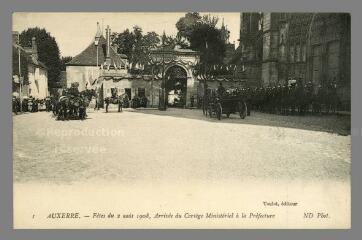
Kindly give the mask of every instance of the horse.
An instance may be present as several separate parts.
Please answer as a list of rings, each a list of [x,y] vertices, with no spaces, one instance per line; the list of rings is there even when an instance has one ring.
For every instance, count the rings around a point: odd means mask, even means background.
[[[123,105],[125,100],[128,96],[127,94],[123,94],[116,97],[106,97],[104,100],[106,104],[106,112],[108,112],[108,108],[109,104],[117,104],[118,106],[118,112],[122,112],[123,110]]]
[[[62,120],[68,120],[68,111],[70,103],[70,101],[69,97],[65,96],[61,96],[56,104],[56,110],[58,119],[62,118]]]
[[[85,119],[87,115],[86,113],[86,109],[89,105],[89,101],[87,97],[82,97],[82,95],[79,99],[79,103],[78,114],[79,119],[83,120]]]

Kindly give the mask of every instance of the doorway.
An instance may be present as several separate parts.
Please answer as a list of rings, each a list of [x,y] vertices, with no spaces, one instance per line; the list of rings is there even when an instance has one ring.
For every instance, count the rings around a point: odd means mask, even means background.
[[[166,82],[167,106],[171,107],[175,107],[182,108],[186,106],[187,81],[187,75],[186,70],[179,66],[175,65],[175,66],[170,67],[165,74]]]

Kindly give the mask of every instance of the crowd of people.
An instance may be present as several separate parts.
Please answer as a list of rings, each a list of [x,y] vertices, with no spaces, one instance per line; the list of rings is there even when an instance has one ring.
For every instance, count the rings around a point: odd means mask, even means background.
[[[49,97],[42,99],[35,98],[31,96],[29,97],[24,97],[21,102],[19,97],[13,96],[12,99],[12,110],[16,115],[20,112],[37,112],[40,110],[51,111],[51,98]]]
[[[324,87],[318,86],[316,89],[310,81],[304,85],[296,82],[291,84],[280,85],[273,87],[242,88],[230,89],[224,91],[242,95],[247,104],[248,109],[275,114],[290,115],[298,114],[303,115],[309,113],[315,114],[328,113],[335,113],[340,104],[339,98],[338,98],[336,85],[332,83]],[[222,91],[219,88],[218,91]]]
[[[259,87],[253,88],[249,87],[224,89],[221,82],[217,89],[213,90],[209,89],[210,92],[220,96],[229,94],[242,96],[248,107],[248,114],[250,114],[250,110],[276,114],[291,115],[303,115],[309,113],[315,114],[328,113],[335,113],[341,104],[338,97],[336,84],[332,83],[322,87],[321,85],[316,87],[310,82],[303,84],[297,81],[292,83],[288,83],[271,87]],[[16,114],[21,111],[26,112],[35,112],[42,110],[51,111],[54,107],[57,96],[46,97],[45,99],[37,99],[33,97],[23,97],[21,105],[19,97],[13,96],[13,112]],[[139,96],[135,95],[131,100],[126,93],[126,97],[122,98],[122,107],[130,107],[134,108],[143,107],[147,107],[148,99],[144,96]],[[93,92],[85,93],[80,93],[76,87],[72,87],[68,89],[65,89],[61,95],[74,96],[78,96],[89,101],[95,98],[97,103],[97,95]],[[202,98],[198,97],[198,107],[201,107]],[[192,105],[194,105],[194,96],[192,96]],[[100,109],[96,102],[95,108]]]

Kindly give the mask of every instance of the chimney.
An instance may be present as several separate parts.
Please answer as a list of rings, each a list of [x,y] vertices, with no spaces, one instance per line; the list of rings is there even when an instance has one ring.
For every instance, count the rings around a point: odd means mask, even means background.
[[[37,49],[36,38],[34,37],[32,37],[32,54],[36,60],[37,58],[38,60],[38,53]]]
[[[111,29],[110,31],[109,25],[107,25],[106,32],[107,47],[106,52],[106,64],[109,65],[111,64],[110,53],[110,35]]]
[[[17,31],[13,31],[12,34],[12,42],[16,44],[19,44],[19,32]]]

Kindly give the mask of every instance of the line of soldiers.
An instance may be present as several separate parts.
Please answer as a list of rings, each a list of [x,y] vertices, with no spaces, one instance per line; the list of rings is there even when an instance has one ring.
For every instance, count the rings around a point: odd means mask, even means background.
[[[335,113],[340,102],[338,98],[336,84],[331,83],[325,87],[319,86],[316,89],[310,81],[305,85],[296,83],[290,84],[280,85],[273,87],[245,88],[233,90],[239,92],[245,99],[249,109],[263,112],[286,115],[292,114],[292,115],[296,114],[303,115],[307,113],[313,113],[315,114],[324,112],[328,114],[330,112]]]

